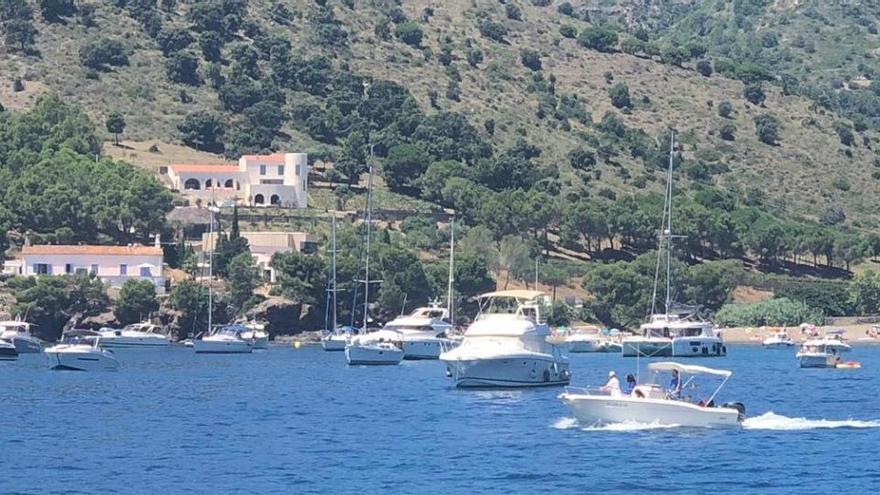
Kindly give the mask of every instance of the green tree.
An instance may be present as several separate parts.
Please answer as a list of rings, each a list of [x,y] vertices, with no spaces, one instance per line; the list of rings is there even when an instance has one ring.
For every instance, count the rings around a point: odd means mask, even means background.
[[[107,131],[114,135],[115,146],[119,146],[119,134],[123,133],[126,126],[126,123],[122,114],[115,111],[109,114],[106,119],[105,124]]]
[[[731,118],[734,111],[733,105],[728,101],[725,100],[719,103],[718,108],[718,115],[724,118]]]
[[[198,73],[198,59],[190,53],[183,51],[179,51],[174,53],[166,59],[165,66],[167,76],[171,81],[185,84],[193,86],[198,86],[201,82]]]
[[[851,126],[843,122],[837,121],[839,122],[835,122],[833,127],[838,136],[841,143],[846,146],[852,146],[854,142],[854,137]]]
[[[602,52],[607,52],[613,50],[618,40],[618,35],[613,29],[603,26],[594,26],[583,29],[578,36],[578,41],[582,46]]]
[[[731,123],[725,123],[719,130],[719,135],[723,140],[730,141],[735,141],[736,126]]]
[[[123,43],[119,40],[106,38],[102,38],[84,43],[79,51],[79,56],[81,63],[85,66],[95,70],[106,71],[111,67],[128,65],[128,56],[127,51]]]
[[[577,170],[582,171],[586,171],[592,169],[596,164],[596,156],[594,152],[583,147],[579,147],[570,151],[567,156],[572,167]]]
[[[423,37],[423,32],[421,26],[417,23],[412,21],[408,21],[397,25],[395,29],[395,36],[401,41],[413,47],[418,48],[421,44]]]
[[[223,141],[225,125],[220,116],[210,112],[198,111],[187,115],[182,122],[178,124],[178,129],[181,140],[186,144],[196,149],[211,152],[222,152],[224,148]]]
[[[613,85],[609,90],[612,105],[618,108],[630,108],[631,105],[630,95],[627,84],[619,82]]]
[[[533,71],[540,71],[542,67],[541,57],[539,52],[532,49],[526,48],[521,50],[520,57],[522,65],[528,68]]]
[[[205,60],[212,62],[220,62],[222,58],[222,51],[225,41],[221,35],[213,31],[200,32],[198,36],[198,44]]]
[[[567,24],[560,26],[559,31],[562,36],[566,38],[573,39],[577,37],[577,29],[573,26]]]
[[[428,163],[428,158],[426,153],[422,146],[417,144],[400,144],[390,148],[388,152],[388,156],[384,162],[382,168],[384,177],[389,187],[393,189],[399,189],[407,187],[412,187],[417,184],[420,177],[425,173]]]
[[[195,40],[187,29],[163,29],[158,35],[156,40],[163,54],[168,56],[173,53],[188,48]]]
[[[77,275],[24,277],[17,277],[11,280],[9,285],[17,302],[13,310],[18,314],[27,315],[28,321],[36,324],[39,336],[48,340],[55,340],[60,336],[64,324],[76,314],[84,317],[95,316],[107,311],[110,303],[104,286],[100,279],[92,275],[78,274]]]
[[[118,321],[124,325],[137,322],[142,321],[159,308],[154,284],[148,280],[129,279],[124,283],[115,306],[114,313]]]
[[[276,273],[277,284],[273,291],[295,301],[320,307],[324,300],[325,280],[325,266],[319,256],[296,252],[278,253],[273,256],[271,264]]]
[[[505,38],[508,32],[507,27],[501,23],[489,20],[481,20],[478,25],[479,30],[482,36],[500,43],[505,42]]]
[[[33,24],[32,20],[16,19],[11,19],[2,23],[2,28],[4,36],[4,42],[7,47],[12,48],[16,48],[20,51],[25,52],[35,44],[37,31]]]
[[[710,62],[706,60],[700,60],[696,65],[696,69],[698,73],[705,77],[710,77],[713,72],[713,68]]]
[[[172,308],[182,313],[178,321],[180,330],[179,338],[187,336],[193,337],[207,330],[208,302],[209,297],[207,288],[195,281],[186,280],[174,286],[169,296],[169,301]]]
[[[532,265],[529,246],[523,239],[518,236],[512,235],[507,235],[499,242],[497,265],[498,271],[505,271],[505,278],[503,289],[507,290],[512,274],[515,278],[516,276],[528,272]]]
[[[246,304],[254,297],[254,291],[259,284],[259,272],[254,262],[253,256],[249,253],[239,253],[229,262],[227,279],[230,298],[230,304],[240,313],[249,309]]]
[[[867,315],[874,315],[880,313],[880,277],[873,270],[868,270],[856,276],[851,285],[851,300],[854,307],[858,314]]]
[[[760,141],[770,145],[775,145],[778,139],[779,128],[780,126],[778,121],[775,117],[765,114],[754,117],[754,121],[756,128],[756,134]]]
[[[752,83],[745,86],[743,93],[744,98],[748,101],[754,105],[758,106],[762,106],[765,100],[765,94],[760,83]]]
[[[76,6],[73,0],[39,0],[39,6],[42,17],[48,22],[62,22],[64,17],[70,17],[76,14]]]

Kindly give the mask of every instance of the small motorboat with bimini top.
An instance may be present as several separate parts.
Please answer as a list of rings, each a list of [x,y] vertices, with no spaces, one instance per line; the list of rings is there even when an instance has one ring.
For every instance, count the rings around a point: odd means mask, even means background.
[[[568,358],[563,355],[559,346],[549,343],[546,338],[550,335],[548,324],[542,319],[538,299],[544,296],[543,292],[528,290],[508,290],[487,293],[480,296],[480,311],[473,323],[467,328],[460,346],[440,354],[440,359],[447,365],[447,375],[454,379],[457,387],[466,388],[484,388],[488,387],[513,388],[565,385],[570,382],[571,376]]]
[[[31,330],[33,325],[27,322],[16,320],[0,321],[0,340],[5,341],[13,345],[18,354],[35,353],[40,353],[43,349],[43,341],[34,335]]]
[[[161,348],[168,347],[170,342],[168,336],[163,333],[161,326],[148,322],[141,322],[127,325],[121,329],[117,329],[105,327],[98,331],[102,348],[123,349],[136,349]]]
[[[61,342],[44,350],[49,362],[50,369],[57,370],[88,371],[116,371],[119,367],[119,363],[112,350],[101,348],[100,343],[100,333],[89,330],[71,330],[63,334]]]
[[[836,368],[842,364],[845,365],[854,363],[843,363],[839,354],[851,351],[851,346],[844,341],[842,331],[828,331],[823,337],[811,339],[804,342],[796,355],[798,362],[800,368]]]
[[[399,332],[385,329],[381,329],[371,332],[364,333],[354,337],[345,348],[345,354],[346,360],[349,365],[398,365],[404,357],[402,346],[403,335]]]
[[[619,388],[609,390],[605,387],[598,389],[580,389],[569,387],[558,398],[570,409],[581,426],[622,423],[635,423],[690,427],[718,427],[739,425],[745,418],[745,406],[737,401],[716,405],[715,398],[733,373],[729,371],[672,362],[658,362],[647,365],[652,374],[650,382],[636,385],[630,394],[623,394]],[[699,377],[716,377],[722,380],[718,387],[708,389],[699,396],[695,379]],[[670,389],[664,389],[659,383],[660,373],[672,372],[673,378]]]
[[[770,349],[787,348],[791,347],[795,344],[784,328],[773,332],[766,336],[762,341],[762,347]]]

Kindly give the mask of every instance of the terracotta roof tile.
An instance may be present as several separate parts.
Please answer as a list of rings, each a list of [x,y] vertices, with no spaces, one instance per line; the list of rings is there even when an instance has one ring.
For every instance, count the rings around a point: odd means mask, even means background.
[[[217,172],[226,173],[239,171],[239,166],[236,164],[172,164],[168,167],[177,173],[184,172]]]
[[[244,155],[243,158],[247,160],[263,161],[270,162],[283,162],[285,159],[285,155],[280,153],[275,154],[267,155]]]
[[[136,246],[112,246],[90,245],[31,245],[22,247],[22,255],[129,255],[152,256],[162,256],[163,252],[160,247],[135,245]]]

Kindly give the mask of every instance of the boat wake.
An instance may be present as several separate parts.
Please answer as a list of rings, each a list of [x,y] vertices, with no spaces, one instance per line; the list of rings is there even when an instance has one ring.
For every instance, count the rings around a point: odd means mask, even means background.
[[[856,420],[852,419],[844,420],[809,419],[805,418],[792,418],[776,414],[771,411],[759,416],[745,419],[742,424],[743,429],[752,430],[799,430],[822,429],[847,428],[880,428],[880,420]]]
[[[575,418],[569,417],[563,417],[558,419],[553,423],[552,427],[556,429],[564,430],[576,428],[585,431],[629,432],[662,429],[678,428],[680,425],[667,425],[656,423],[646,423],[632,422],[612,423],[585,427],[581,427]]]

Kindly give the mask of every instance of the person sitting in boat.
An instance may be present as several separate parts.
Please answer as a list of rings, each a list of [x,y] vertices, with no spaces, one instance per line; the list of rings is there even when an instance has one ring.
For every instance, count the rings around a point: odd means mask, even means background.
[[[636,379],[634,375],[630,373],[626,377],[626,387],[623,393],[626,395],[632,395],[633,392],[637,384]]]
[[[673,399],[679,399],[681,396],[681,380],[680,375],[677,369],[672,369],[672,376],[670,384],[670,388],[668,392],[669,397]]]
[[[618,378],[617,379],[616,374],[613,370],[609,372],[609,380],[604,386],[600,387],[600,391],[616,397],[622,395]]]

